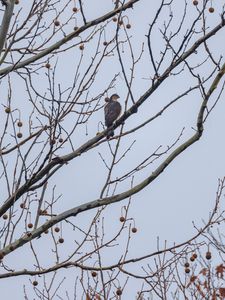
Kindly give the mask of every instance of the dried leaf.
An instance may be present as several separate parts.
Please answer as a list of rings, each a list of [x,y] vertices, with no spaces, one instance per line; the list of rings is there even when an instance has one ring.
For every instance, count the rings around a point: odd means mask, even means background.
[[[224,274],[225,270],[225,266],[222,265],[224,264],[221,264],[217,266],[216,269],[216,274],[218,278],[222,278],[223,279]]]
[[[225,298],[225,288],[221,287],[220,289],[219,287],[219,292],[221,297]]]
[[[86,293],[86,300],[91,300],[91,299],[88,293]]]

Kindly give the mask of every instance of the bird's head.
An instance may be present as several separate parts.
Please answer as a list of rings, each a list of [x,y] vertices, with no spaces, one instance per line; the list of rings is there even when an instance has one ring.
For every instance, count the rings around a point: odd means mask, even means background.
[[[121,98],[116,94],[114,94],[110,97],[112,101],[117,101],[118,98]]]

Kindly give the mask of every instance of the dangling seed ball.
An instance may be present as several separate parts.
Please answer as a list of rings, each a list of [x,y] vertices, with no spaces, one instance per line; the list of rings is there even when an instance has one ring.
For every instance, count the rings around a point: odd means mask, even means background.
[[[55,26],[60,26],[60,22],[57,20],[55,20],[54,23]]]
[[[91,273],[92,277],[96,277],[97,276],[97,272],[93,271]]]
[[[23,138],[21,137],[23,136],[21,132],[19,132],[18,134],[17,132],[17,137],[19,138]]]
[[[84,44],[81,44],[79,47],[79,48],[82,52],[84,49]]]
[[[8,215],[6,214],[4,214],[3,217],[4,220],[7,220],[8,219]]]
[[[121,221],[119,222],[123,222],[121,223],[125,222],[125,217],[121,216],[119,220]]]
[[[23,125],[24,124],[20,121],[18,121],[17,124],[18,127],[22,127]]]
[[[50,63],[46,63],[45,66],[47,69],[50,69],[51,67]]]
[[[122,291],[119,287],[116,292],[116,293],[118,296],[122,295]]]
[[[56,140],[54,139],[53,138],[50,142],[51,146],[52,145],[56,144]]]
[[[25,207],[25,203],[21,203],[20,206],[20,208],[24,209]]]
[[[59,232],[60,230],[60,228],[59,227],[55,227],[54,230],[55,232]]]
[[[11,111],[12,110],[8,107],[5,108],[5,113],[9,114]]]
[[[214,13],[214,8],[212,7],[210,7],[209,10],[210,13]]]
[[[133,227],[132,230],[133,233],[136,233],[137,232],[137,228],[135,227]]]

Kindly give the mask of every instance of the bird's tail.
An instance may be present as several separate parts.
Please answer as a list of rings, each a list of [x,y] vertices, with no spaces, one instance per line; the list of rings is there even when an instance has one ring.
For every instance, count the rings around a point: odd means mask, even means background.
[[[114,130],[110,130],[107,134],[107,139],[111,139],[109,138],[114,136]]]

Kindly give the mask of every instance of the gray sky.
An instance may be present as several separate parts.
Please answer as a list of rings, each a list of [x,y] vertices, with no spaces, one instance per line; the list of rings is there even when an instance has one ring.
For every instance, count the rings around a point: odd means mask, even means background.
[[[203,137],[182,154],[150,185],[138,194],[132,197],[128,216],[135,219],[135,225],[138,229],[137,233],[132,235],[128,258],[138,257],[156,250],[156,241],[159,236],[161,247],[167,239],[168,246],[185,241],[196,233],[192,221],[201,228],[203,220],[207,220],[209,213],[213,207],[219,178],[224,177],[224,163],[225,143],[223,131],[225,105],[224,94],[207,120]],[[120,155],[135,141],[130,151],[112,173],[114,179],[130,170],[162,144],[162,151],[174,142],[185,127],[180,143],[193,134],[198,110],[201,103],[201,94],[197,91],[182,99],[155,121],[131,135],[124,137],[119,151]],[[98,198],[106,177],[107,171],[100,157],[99,152],[108,163],[111,158],[108,146],[104,143],[63,167],[50,181],[46,198],[52,198],[52,187],[56,185],[55,196],[62,195],[55,207],[55,214],[75,206]],[[132,90],[135,100],[139,98],[151,84],[150,77],[153,70],[148,56],[146,34],[158,5],[147,0],[143,0],[126,13],[132,26],[129,32],[134,53],[137,58],[144,41],[144,53],[136,71]],[[125,125],[126,130],[132,129],[153,115],[168,102],[191,86],[197,84],[197,79],[190,76],[186,71],[177,76],[171,76],[145,103],[134,116],[128,119]],[[89,98],[94,97],[106,87],[115,73],[121,72],[112,91],[120,95],[123,108],[127,90],[116,55],[106,59],[96,77],[96,81],[89,90]],[[65,53],[60,54],[55,78],[65,88],[71,85],[74,71],[81,51],[76,47]],[[17,299],[23,299],[23,284],[26,284],[30,299],[37,299],[32,293],[28,277],[4,279],[0,291],[3,299],[14,299],[16,293]],[[120,225],[121,206],[128,204],[127,200],[108,207],[104,213],[104,217],[106,237],[113,236]],[[31,269],[34,262],[28,245],[5,257],[9,267],[21,269],[27,268]],[[14,77],[13,105],[21,110],[24,119],[28,119],[30,107],[24,86],[18,77]],[[99,120],[105,120],[101,109],[87,124],[88,136],[85,135],[85,127],[80,127],[79,131],[75,133],[73,143],[75,148],[97,133]],[[111,1],[98,1],[94,3],[84,2],[88,21],[112,9]],[[55,263],[51,255],[51,247],[46,236],[34,241],[35,248],[40,250],[41,260],[46,267]],[[67,258],[67,250],[74,248],[74,241],[79,233],[68,225],[64,225],[63,230],[64,243],[59,250],[63,258]],[[119,246],[103,252],[105,265],[115,263],[123,252],[126,241],[126,233]],[[68,290],[73,300],[71,286],[75,281],[76,269],[60,271],[56,281],[60,282],[65,275],[67,277],[60,291]],[[220,47],[223,30],[208,43],[216,60],[224,53],[224,49]],[[94,52],[96,40],[91,40],[85,47],[81,73],[82,75]],[[157,160],[134,176],[134,184],[138,183],[154,171],[162,160]],[[73,222],[86,231],[95,212],[89,211],[78,216]],[[215,13],[207,16],[209,27],[219,23],[219,14],[223,0],[213,2]],[[180,23],[183,1],[174,1],[172,29]],[[152,43],[157,59],[159,59],[162,40],[158,31],[159,24],[154,31]],[[34,81],[36,87],[43,93],[48,84],[44,71],[40,70]],[[189,27],[196,14],[194,6],[190,5],[188,1],[188,17],[185,22],[183,32]],[[214,68],[210,62],[199,69],[200,77],[207,77]],[[137,281],[130,285],[128,298],[133,299],[142,282]],[[126,69],[129,75],[130,61],[126,44],[122,56]],[[202,47],[197,54],[189,59],[191,65],[204,60],[205,56],[201,53]],[[118,184],[116,194],[130,188],[130,180]],[[106,31],[106,39],[110,39],[115,31],[115,24],[111,24]],[[71,115],[64,123],[65,128],[71,128],[73,120]],[[67,145],[57,153],[65,154],[72,150]],[[140,270],[142,263],[137,266],[129,266],[128,269],[134,271]],[[177,38],[176,44],[180,43],[181,33]],[[54,64],[57,58],[52,58],[50,63]],[[109,143],[115,148],[115,140]],[[165,68],[170,58],[169,56],[165,62]],[[160,19],[161,26],[165,19]],[[125,283],[125,276],[120,282]],[[121,34],[122,41],[126,37]],[[193,40],[201,36],[199,33]],[[104,104],[104,96],[100,103]],[[168,17],[165,10],[164,18]]]

